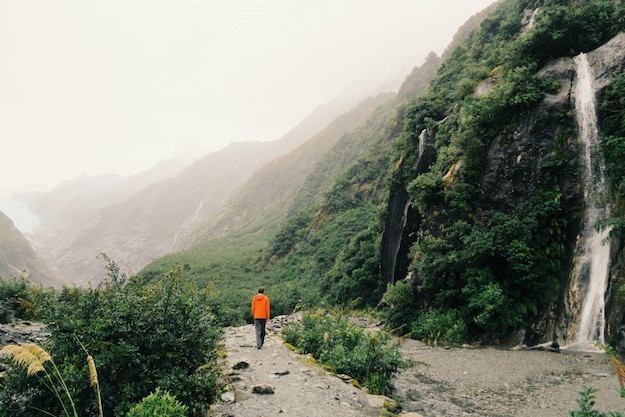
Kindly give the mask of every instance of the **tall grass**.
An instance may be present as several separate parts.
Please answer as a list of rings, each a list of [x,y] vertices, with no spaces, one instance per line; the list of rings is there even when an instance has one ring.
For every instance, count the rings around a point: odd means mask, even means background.
[[[65,381],[51,356],[42,348],[35,344],[25,344],[21,345],[7,345],[0,350],[0,357],[4,357],[8,359],[15,365],[26,368],[27,376],[39,375],[42,371],[44,375],[43,384],[53,392],[60,403],[63,409],[65,416],[70,417],[70,413],[66,401],[68,401],[74,417],[78,417],[74,402]],[[60,393],[57,387],[57,383],[61,385],[64,396]],[[50,370],[45,367],[46,362],[51,364]],[[52,415],[53,414],[40,410],[46,414]],[[64,400],[65,395],[68,399]]]

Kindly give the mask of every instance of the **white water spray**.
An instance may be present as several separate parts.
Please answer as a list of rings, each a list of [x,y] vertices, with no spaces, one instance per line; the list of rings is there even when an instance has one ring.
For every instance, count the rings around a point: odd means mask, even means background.
[[[593,158],[598,138],[595,91],[593,87],[593,74],[586,55],[582,53],[575,58],[577,79],[575,90],[575,107],[579,130],[579,135],[585,149],[585,165],[584,184],[586,208],[583,228],[574,271],[578,278],[578,284],[586,287],[581,289],[583,296],[579,326],[573,342],[573,346],[590,347],[595,340],[599,340],[604,344],[605,314],[605,296],[608,280],[608,269],[610,257],[610,245],[606,238],[610,230],[597,232],[594,227],[597,220],[607,216],[606,209],[597,206],[597,193],[602,189],[604,182],[603,167],[600,157]]]
[[[425,149],[425,143],[427,131],[427,129],[423,129],[420,134],[419,137],[419,157],[420,159],[423,154]]]

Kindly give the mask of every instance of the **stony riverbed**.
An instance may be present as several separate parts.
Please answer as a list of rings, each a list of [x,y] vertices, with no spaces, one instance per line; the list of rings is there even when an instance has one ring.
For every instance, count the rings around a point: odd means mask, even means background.
[[[577,409],[578,393],[584,385],[597,388],[597,408],[606,411],[625,411],[625,400],[620,398],[618,381],[607,355],[599,353],[556,352],[480,347],[431,347],[418,341],[404,340],[400,342],[402,352],[415,360],[415,366],[400,373],[394,381],[396,387],[395,396],[402,405],[402,416],[499,416],[503,417],[546,416],[568,416],[569,411]],[[257,351],[254,342],[254,331],[251,325],[226,329],[224,339],[228,354],[223,369],[234,377],[231,393],[224,394],[224,403],[215,409],[215,416],[251,417],[270,416],[379,416],[384,410],[382,397],[368,395],[337,376],[333,376],[285,347],[280,338],[281,326],[289,319],[277,318],[270,324],[266,346]],[[255,386],[269,387],[273,393],[253,394]],[[248,364],[245,368],[233,371],[232,367],[241,362]]]

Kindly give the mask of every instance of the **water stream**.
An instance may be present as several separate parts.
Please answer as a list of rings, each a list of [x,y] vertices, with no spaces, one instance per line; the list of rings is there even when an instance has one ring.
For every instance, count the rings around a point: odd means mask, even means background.
[[[575,88],[575,107],[580,139],[584,145],[585,158],[584,187],[586,209],[583,228],[576,257],[574,273],[580,288],[581,310],[578,329],[571,346],[583,349],[592,348],[593,342],[597,340],[604,342],[605,316],[605,296],[608,280],[608,269],[610,257],[610,245],[606,238],[610,230],[598,232],[595,228],[595,222],[607,215],[606,209],[597,205],[597,193],[602,189],[604,182],[603,166],[599,155],[595,156],[598,137],[595,91],[593,84],[593,74],[586,55],[582,53],[575,58],[577,80]]]

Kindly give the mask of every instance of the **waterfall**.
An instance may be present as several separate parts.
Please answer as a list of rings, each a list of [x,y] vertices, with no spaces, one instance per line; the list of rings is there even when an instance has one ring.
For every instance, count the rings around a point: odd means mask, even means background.
[[[422,156],[425,149],[425,143],[427,131],[427,129],[423,129],[420,134],[419,137],[419,159]]]
[[[580,241],[576,255],[574,272],[582,300],[579,326],[572,345],[584,348],[590,347],[596,339],[604,343],[605,315],[605,296],[608,280],[608,269],[610,257],[610,245],[606,238],[610,230],[597,232],[594,227],[597,220],[604,218],[607,214],[606,209],[597,205],[597,193],[602,189],[604,181],[603,165],[600,157],[594,157],[598,137],[595,91],[593,87],[593,74],[586,55],[582,53],[575,58],[577,79],[575,89],[575,107],[578,126],[579,137],[584,146],[584,195],[586,207]]]

